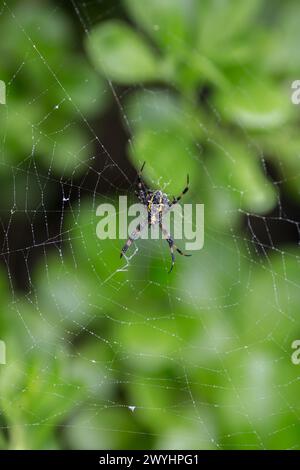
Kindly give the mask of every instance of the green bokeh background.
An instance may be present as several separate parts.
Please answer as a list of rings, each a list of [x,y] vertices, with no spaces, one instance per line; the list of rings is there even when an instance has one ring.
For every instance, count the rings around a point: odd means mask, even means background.
[[[300,367],[291,362],[292,342],[300,338],[299,291],[300,109],[291,102],[291,82],[300,78],[299,27],[300,3],[296,0],[161,0],[104,2],[65,2],[27,0],[0,2],[0,78],[6,85],[6,104],[0,104],[1,265],[0,282],[0,339],[6,342],[7,365],[0,365],[0,447],[4,449],[176,448],[205,449],[299,449],[300,435],[299,381]],[[191,180],[186,202],[205,203],[205,246],[191,258],[177,259],[173,273],[168,275],[170,261],[165,241],[140,241],[127,267],[118,259],[123,240],[99,240],[96,236],[96,207],[103,202],[115,203],[121,193],[133,197],[135,174],[145,160],[144,180],[152,187],[164,187],[170,195],[181,192],[188,172]]]

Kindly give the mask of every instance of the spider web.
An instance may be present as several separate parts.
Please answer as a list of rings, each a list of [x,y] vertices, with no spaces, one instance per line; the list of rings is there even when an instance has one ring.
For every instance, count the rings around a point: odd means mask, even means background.
[[[186,259],[177,256],[175,269],[169,276],[170,258],[165,240],[141,240],[132,247],[127,262],[118,258],[124,240],[99,240],[96,236],[96,207],[103,202],[116,203],[118,196],[124,194],[133,199],[136,172],[127,157],[126,149],[134,147],[132,125],[125,106],[126,98],[137,89],[150,96],[157,91],[150,86],[118,88],[106,79],[101,90],[86,96],[91,102],[113,97],[104,117],[88,117],[80,101],[72,95],[60,69],[53,65],[52,52],[42,53],[36,31],[40,26],[25,27],[17,9],[18,2],[11,5],[3,1],[0,10],[0,22],[5,17],[13,36],[16,31],[25,43],[25,53],[16,62],[17,66],[6,80],[6,105],[0,108],[5,126],[1,129],[1,182],[3,189],[1,216],[2,249],[1,253],[3,294],[2,305],[1,338],[7,346],[7,364],[1,367],[1,446],[20,448],[152,448],[239,449],[299,448],[299,406],[297,398],[299,370],[291,361],[291,343],[300,335],[298,318],[299,274],[299,225],[295,209],[287,199],[285,188],[290,179],[299,179],[299,175],[288,176],[274,172],[260,148],[256,149],[262,171],[277,194],[277,208],[268,215],[251,213],[244,208],[242,191],[238,192],[239,204],[229,203],[237,191],[230,183],[221,183],[206,158],[204,149],[196,142],[197,154],[189,154],[203,176],[203,188],[191,185],[186,202],[205,202],[205,248]],[[76,25],[87,37],[91,28],[105,17],[119,17],[119,2],[104,8],[100,0],[82,3],[71,1],[69,7]],[[10,99],[21,80],[35,67],[42,70],[47,82],[37,80],[33,89],[26,96],[23,109],[13,108]],[[84,132],[85,144],[75,151],[67,149],[64,161],[61,140],[75,124]],[[205,139],[236,163],[227,144],[208,132],[200,119],[197,125],[207,133]],[[16,161],[10,139],[12,128],[15,141],[29,139],[29,151]],[[223,124],[208,96],[202,99],[212,112],[217,127]],[[43,115],[37,117],[30,111],[46,97]],[[49,133],[44,126],[54,114],[60,124]],[[158,175],[147,183],[156,187],[169,184]],[[31,135],[22,135],[16,124],[24,120]],[[53,15],[65,8],[53,2],[48,4]],[[253,147],[252,139],[241,125],[246,146]],[[118,127],[120,141],[111,138],[114,126]],[[46,138],[50,157],[43,160]],[[184,187],[183,175],[179,175],[179,187]],[[71,107],[73,111],[65,115],[65,107]]]

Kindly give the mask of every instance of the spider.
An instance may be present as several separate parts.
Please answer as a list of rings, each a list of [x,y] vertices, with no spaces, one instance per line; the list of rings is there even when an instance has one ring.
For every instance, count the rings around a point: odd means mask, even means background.
[[[125,254],[131,245],[140,235],[142,231],[147,225],[150,226],[158,223],[164,237],[169,245],[172,262],[169,272],[170,273],[174,267],[175,261],[174,248],[181,256],[191,256],[190,254],[186,254],[176,246],[172,237],[163,225],[162,220],[164,214],[170,210],[172,206],[176,204],[189,189],[189,175],[187,175],[187,185],[178,197],[173,197],[172,201],[170,201],[167,195],[160,190],[152,190],[148,189],[142,179],[142,172],[145,165],[145,161],[138,173],[138,181],[135,193],[142,204],[146,207],[148,216],[146,221],[137,225],[136,229],[132,233],[123,247],[121,251],[120,258]]]

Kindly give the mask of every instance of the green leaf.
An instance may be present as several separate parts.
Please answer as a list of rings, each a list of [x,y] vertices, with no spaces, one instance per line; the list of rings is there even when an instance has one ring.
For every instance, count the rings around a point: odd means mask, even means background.
[[[145,432],[142,439],[139,437],[140,431],[140,425],[139,420],[132,417],[132,411],[123,405],[122,407],[107,404],[109,400],[107,402],[96,404],[98,410],[96,413],[94,408],[95,404],[86,405],[76,414],[71,418],[69,426],[65,426],[63,430],[64,438],[72,449],[96,449],[100,448],[117,449],[121,448],[132,449],[145,448],[150,448],[150,439]],[[117,387],[115,392],[117,394]]]
[[[62,422],[70,412],[75,409],[83,393],[83,389],[78,382],[74,381],[67,372],[68,371],[66,351],[62,352],[61,350],[50,353],[46,353],[36,344],[27,350],[23,349],[18,343],[19,340],[15,338],[8,342],[10,354],[10,360],[1,372],[0,381],[1,390],[0,405],[10,429],[10,447],[14,449],[31,449],[48,447],[53,435],[55,426]],[[35,425],[44,421],[44,426]]]
[[[78,211],[73,211],[66,224],[72,235],[73,240],[72,245],[76,254],[76,262],[80,268],[80,273],[84,279],[85,287],[93,296],[98,306],[95,312],[102,314],[103,305],[109,305],[110,311],[116,308],[120,310],[117,301],[118,298],[122,298],[127,295],[128,283],[128,273],[122,269],[124,266],[124,260],[120,260],[120,255],[121,249],[127,239],[119,239],[119,217],[116,215],[116,239],[107,238],[105,239],[99,239],[97,235],[97,226],[102,217],[96,214],[96,210],[99,205],[105,203],[112,204],[116,209],[118,215],[118,200],[99,200],[81,205]],[[113,287],[118,284],[117,293]],[[113,282],[106,282],[109,278]]]
[[[195,0],[152,0],[147,2],[138,0],[124,0],[125,5],[135,21],[141,25],[154,40],[159,45],[167,49],[170,54],[176,54],[177,50],[188,49],[188,40],[192,32],[194,8]]]
[[[298,78],[300,63],[299,51],[300,33],[299,24],[300,6],[299,2],[285,2],[283,6],[282,1],[279,7],[275,7],[276,17],[270,35],[270,31],[266,31],[265,43],[262,51],[263,57],[263,63],[266,68],[273,73],[279,73],[283,75],[291,74],[295,74],[295,78]],[[292,82],[293,77],[289,77]]]
[[[264,77],[253,76],[251,73],[242,75],[239,73],[233,78],[231,87],[227,88],[227,91],[218,92],[215,98],[215,102],[219,110],[226,119],[233,121],[240,126],[244,126],[250,129],[271,129],[279,127],[286,123],[291,113],[291,109],[289,96],[282,91],[279,86]]]
[[[132,149],[130,146],[130,156],[137,168],[141,167],[141,162],[146,161],[145,175],[147,175],[152,186],[163,187],[165,184],[165,189],[168,193],[175,194],[180,192],[183,188],[186,181],[186,177],[187,173],[193,176],[194,181],[197,173],[198,166],[196,161],[191,157],[195,156],[196,152],[192,144],[182,134],[173,132],[153,132],[145,129],[136,134]]]
[[[146,90],[144,91],[139,91],[130,95],[125,104],[126,113],[131,127],[137,131],[145,129],[156,131],[179,131],[183,133],[190,134],[190,130],[189,126],[190,122],[193,118],[189,113],[185,111],[179,97],[172,92],[159,90]]]
[[[72,24],[67,15],[65,15],[62,9],[56,10],[47,2],[19,2],[15,5],[13,14],[7,11],[7,14],[1,14],[1,33],[5,41],[1,41],[0,48],[0,69],[7,64],[11,65],[16,56],[17,61],[24,60],[25,55],[29,59],[28,54],[33,56],[34,60],[42,62],[37,51],[41,54],[48,64],[55,58],[61,59],[62,53],[68,47],[74,43],[74,36],[72,28]],[[23,33],[27,32],[28,37]]]
[[[91,141],[77,125],[77,120],[82,121],[80,112],[87,118],[92,114],[102,110],[106,101],[106,93],[104,82],[88,63],[81,54],[73,51],[74,35],[68,17],[58,10],[53,10],[50,6],[43,3],[35,9],[19,3],[14,9],[15,20],[6,8],[1,17],[1,31],[6,39],[0,43],[0,70],[3,64],[3,73],[0,78],[8,83],[13,75],[14,79],[9,88],[9,106],[0,106],[0,126],[3,136],[3,147],[0,159],[0,173],[11,171],[10,166],[19,164],[21,161],[29,163],[28,157],[45,162],[45,172],[52,168],[60,174],[74,175],[81,171],[86,171],[86,159],[89,155]],[[24,34],[23,28],[30,36],[30,41]],[[56,78],[48,70],[54,70]],[[0,102],[3,95],[0,90]]]
[[[238,141],[231,141],[224,136],[220,140],[211,142],[212,147],[211,149],[212,155],[208,162],[208,171],[212,176],[214,183],[218,186],[222,187],[224,192],[229,192],[235,199],[238,207],[251,212],[262,214],[271,210],[276,204],[276,190],[272,184],[263,173],[263,169],[260,165],[260,161],[257,155]]]
[[[120,21],[109,21],[96,27],[91,33],[86,43],[87,51],[95,67],[108,78],[124,84],[129,84],[141,81],[148,81],[156,78],[158,70],[158,61],[150,47],[145,43],[141,37],[124,23]]]
[[[46,162],[46,168],[52,167],[58,174],[68,176],[74,177],[74,176],[87,171],[87,159],[91,149],[84,131],[74,126],[66,128],[62,134],[57,133],[53,135],[49,133],[49,137],[46,135],[41,137],[36,146],[35,151],[42,155],[41,160]]]
[[[299,253],[297,249],[292,250],[287,248],[281,253],[275,253],[279,250],[271,250],[270,254],[267,259],[267,263],[257,267],[248,286],[248,294],[241,307],[248,333],[249,343],[264,341],[268,336],[272,338],[275,343],[283,346],[283,350],[286,348],[291,348],[291,342],[298,337],[294,335],[293,331],[299,324]],[[261,309],[261,305],[264,305],[263,315]],[[290,362],[290,357],[287,355],[287,361]]]
[[[10,94],[9,106],[4,107],[0,107],[0,125],[1,133],[6,136],[5,139],[5,149],[0,157],[1,163],[5,163],[5,166],[1,166],[1,172],[9,167],[9,165],[20,161],[20,159],[24,159],[24,155],[28,156],[31,152],[33,143],[32,140],[32,125],[42,119],[43,115],[43,108],[37,103],[28,104],[25,97],[17,97]]]
[[[239,279],[243,280],[243,276],[245,263],[245,258],[241,255],[242,247],[237,248],[231,233],[229,234],[222,230],[222,236],[218,237],[213,235],[216,231],[211,229],[212,225],[208,219],[210,211],[209,207],[205,206],[205,240],[203,250],[192,252],[192,263],[186,263],[184,276],[179,277],[177,281],[177,287],[182,293],[183,305],[189,305],[190,311],[194,310],[196,315],[201,315],[201,322],[213,329],[218,329],[218,325],[221,324],[220,329],[224,331],[231,327],[230,324],[225,326],[223,323],[224,318],[220,314],[220,299],[226,297],[227,305],[235,305],[237,301],[241,287],[239,283],[235,286],[236,273],[239,272]],[[203,338],[200,345],[203,345],[203,340],[207,348],[207,357],[214,357],[213,346],[213,335],[208,338],[205,332],[199,327],[199,332]],[[199,358],[193,358],[189,357],[189,360],[198,361]],[[211,217],[217,217],[214,210]],[[190,299],[193,299],[193,305],[190,305]],[[225,338],[227,333],[220,335]],[[214,263],[213,260],[217,260],[217,264]]]
[[[105,82],[87,62],[84,62],[76,56],[65,59],[65,68],[58,73],[59,79],[67,90],[71,98],[71,100],[66,99],[65,92],[58,88],[55,98],[59,102],[63,102],[62,107],[72,115],[74,115],[75,109],[74,105],[79,109],[82,114],[91,116],[93,114],[100,113],[104,108],[108,100],[107,86]],[[75,73],[70,73],[70,70],[77,72]]]
[[[63,330],[66,337],[68,332],[78,329],[78,327],[87,315],[90,310],[90,296],[91,286],[90,279],[78,273],[74,270],[74,261],[66,257],[65,261],[62,265],[60,253],[54,252],[48,261],[47,270],[42,263],[38,268],[35,274],[35,281],[39,298],[39,306],[44,313],[47,319],[47,330],[44,323],[44,333],[42,330],[39,337],[46,341],[46,335],[49,339],[49,331],[53,329],[53,334]]]
[[[224,52],[224,46],[229,43],[234,44],[234,39],[243,32],[247,32],[251,25],[253,24],[254,18],[260,6],[259,0],[253,0],[249,2],[242,0],[201,0],[198,4],[198,12],[196,16],[198,20],[198,41],[199,47],[202,52],[211,56],[221,56]]]

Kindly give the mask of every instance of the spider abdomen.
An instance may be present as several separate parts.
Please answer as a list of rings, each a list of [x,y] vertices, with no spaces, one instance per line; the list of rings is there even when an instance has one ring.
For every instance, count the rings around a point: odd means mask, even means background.
[[[147,209],[149,216],[149,223],[152,225],[158,223],[161,218],[162,214],[166,212],[170,207],[170,203],[168,198],[166,194],[159,190],[148,193],[147,202]]]

